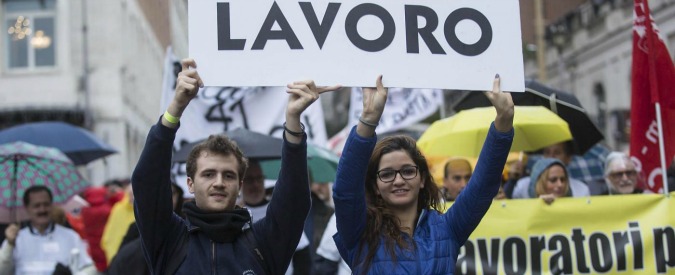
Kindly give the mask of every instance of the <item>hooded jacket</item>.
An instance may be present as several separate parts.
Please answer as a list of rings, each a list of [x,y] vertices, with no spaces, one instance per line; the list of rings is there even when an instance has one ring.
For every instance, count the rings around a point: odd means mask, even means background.
[[[467,186],[460,194],[451,208],[444,214],[431,210],[422,210],[413,234],[416,250],[403,250],[396,246],[396,261],[390,257],[384,246],[384,236],[369,267],[366,274],[453,274],[459,251],[487,211],[500,187],[501,175],[513,138],[513,130],[506,133],[497,132],[493,124],[490,128],[474,172]],[[359,251],[360,241],[366,226],[366,207],[364,181],[368,162],[374,148],[377,138],[364,138],[357,135],[354,126],[347,140],[338,168],[334,191],[335,209],[338,233],[333,237],[340,253],[355,274],[364,274],[362,265],[368,248]]]

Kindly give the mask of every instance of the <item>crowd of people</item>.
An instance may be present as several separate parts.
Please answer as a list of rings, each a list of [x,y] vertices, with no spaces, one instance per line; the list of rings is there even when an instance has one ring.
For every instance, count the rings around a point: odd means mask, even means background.
[[[497,112],[476,165],[461,157],[450,158],[443,165],[443,180],[437,184],[433,179],[430,166],[412,138],[405,136],[393,136],[377,140],[376,128],[386,105],[387,93],[380,75],[373,88],[363,88],[363,111],[358,123],[351,130],[338,166],[335,183],[313,183],[307,165],[307,137],[299,116],[324,93],[341,87],[317,87],[311,80],[289,83],[280,172],[272,193],[266,190],[260,162],[247,158],[234,141],[225,136],[213,135],[192,149],[187,161],[187,190],[194,198],[185,201],[182,188],[172,182],[170,174],[172,149],[181,114],[203,85],[192,59],[182,61],[182,70],[178,77],[175,97],[164,114],[150,130],[140,159],[130,180],[114,181],[87,190],[81,195],[88,202],[77,219],[53,205],[52,190],[37,184],[24,191],[23,203],[30,219],[22,224],[7,225],[0,253],[0,274],[367,274],[453,274],[459,250],[487,212],[494,199],[539,198],[551,205],[557,198],[644,193],[639,187],[642,179],[634,162],[623,152],[611,152],[605,157],[603,180],[590,182],[581,169],[570,169],[574,164],[573,142],[566,142],[543,148],[541,157],[528,166],[524,159],[506,163],[513,138],[514,105],[510,95],[501,91],[499,74],[494,77],[493,90],[486,93]]]

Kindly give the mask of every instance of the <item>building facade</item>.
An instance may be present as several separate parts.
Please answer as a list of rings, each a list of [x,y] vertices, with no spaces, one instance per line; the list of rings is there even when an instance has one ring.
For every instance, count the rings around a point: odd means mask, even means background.
[[[120,152],[87,165],[85,174],[94,185],[110,179],[129,177],[139,157],[149,127],[158,120],[164,52],[171,39],[168,14],[170,5],[164,1],[119,0],[99,1],[77,0],[0,0],[0,21],[4,31],[0,38],[0,128],[36,121],[64,121],[89,129]]]
[[[605,144],[616,150],[625,150],[629,145],[629,127],[631,92],[632,39],[633,19],[633,0],[590,0],[584,2],[575,9],[547,26],[547,49],[546,53],[548,85],[575,94],[601,131],[605,134]],[[675,2],[667,0],[651,0],[649,3],[652,15],[669,50],[672,59],[675,55]],[[537,79],[537,70],[528,70],[526,76]],[[531,63],[527,68],[534,68]]]

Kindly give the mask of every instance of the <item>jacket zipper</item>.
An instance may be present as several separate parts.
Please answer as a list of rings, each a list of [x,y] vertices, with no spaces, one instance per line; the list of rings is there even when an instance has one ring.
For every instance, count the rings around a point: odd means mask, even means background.
[[[416,260],[417,274],[422,274],[422,270],[420,260],[420,254],[417,248],[415,251],[416,256]],[[415,226],[415,228],[413,232],[417,231],[420,222],[425,214],[425,210],[423,209],[417,222]],[[410,237],[413,243],[415,242],[415,240],[413,236],[417,235],[416,234]]]
[[[211,242],[212,246],[212,261],[211,265],[212,267],[212,274],[215,275],[216,275],[216,271],[215,266],[216,262],[215,261],[215,244],[212,240]]]

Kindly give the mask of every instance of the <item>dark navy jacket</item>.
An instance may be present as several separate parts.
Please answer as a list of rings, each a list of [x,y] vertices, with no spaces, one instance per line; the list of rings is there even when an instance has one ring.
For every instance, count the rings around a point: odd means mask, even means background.
[[[403,250],[396,246],[395,251],[397,259],[396,264],[384,247],[384,239],[382,239],[367,273],[392,275],[405,274],[424,274],[445,275],[454,273],[459,250],[487,212],[500,185],[502,171],[511,146],[514,132],[500,133],[492,123],[475,169],[466,187],[460,194],[450,209],[444,215],[434,210],[424,210],[420,215],[413,236],[416,246],[414,251]],[[333,196],[335,205],[336,223],[338,233],[333,237],[340,253],[355,274],[363,274],[363,262],[368,250],[359,251],[359,245],[366,226],[366,205],[364,184],[368,162],[377,141],[377,137],[365,138],[358,136],[354,126],[347,140],[338,167]],[[410,242],[409,234],[403,236]]]
[[[141,156],[132,176],[133,191],[135,198],[135,214],[142,241],[144,254],[152,274],[168,274],[167,267],[179,265],[176,274],[225,274],[262,275],[267,270],[272,274],[283,274],[287,269],[301,236],[305,219],[310,209],[310,196],[306,152],[306,138],[298,145],[284,141],[282,152],[282,163],[291,165],[283,165],[266,217],[252,225],[252,233],[250,228],[232,243],[216,243],[209,239],[203,232],[172,212],[172,205],[170,179],[172,148],[177,129],[173,129],[163,126],[161,122],[151,128]],[[257,256],[253,246],[259,249],[262,260]]]

